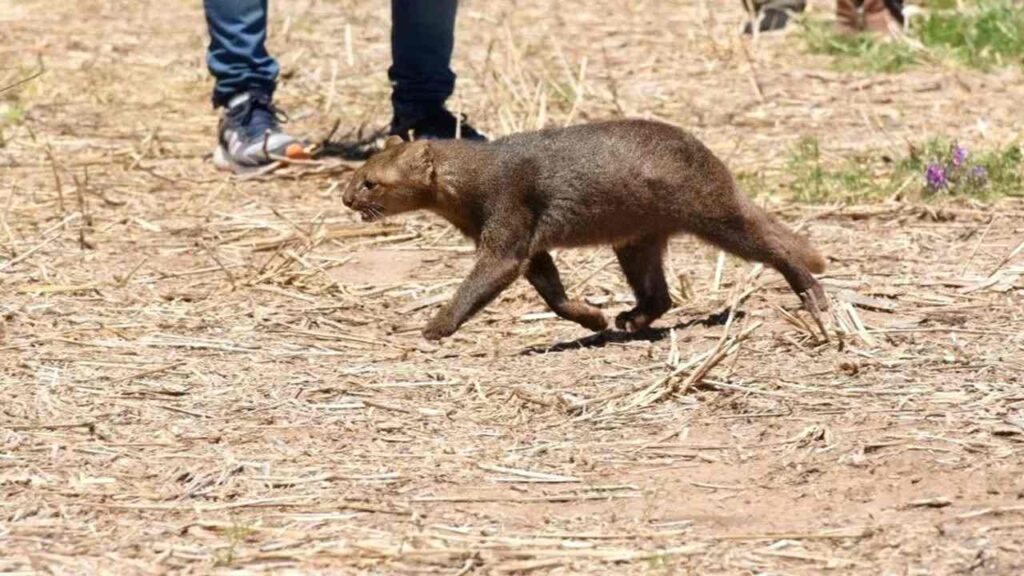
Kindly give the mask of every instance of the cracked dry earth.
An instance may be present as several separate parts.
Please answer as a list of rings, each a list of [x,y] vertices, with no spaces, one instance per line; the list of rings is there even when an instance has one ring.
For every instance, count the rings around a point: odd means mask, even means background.
[[[1024,238],[1021,202],[803,206],[763,200],[790,223],[801,223],[831,262],[823,279],[833,299],[832,341],[821,344],[802,324],[797,302],[774,270],[761,272],[685,237],[673,241],[669,269],[677,306],[650,335],[592,334],[551,316],[523,281],[440,346],[425,343],[417,332],[471,266],[471,247],[433,217],[418,215],[367,226],[342,209],[338,195],[351,166],[332,157],[258,178],[235,179],[216,172],[208,162],[216,116],[208,109],[201,11],[193,1],[0,2],[1,86],[44,61],[47,73],[0,100],[24,115],[3,125],[0,174],[0,572],[24,574],[280,573],[453,574],[1016,574],[1024,571],[1024,338],[1021,333],[1024,256],[1007,257]],[[460,100],[472,118],[491,133],[627,114],[662,118],[694,129],[735,168],[772,173],[785,163],[780,151],[802,135],[850,134],[822,142],[830,155],[882,148],[936,125],[983,143],[1005,142],[1021,130],[1010,103],[1024,88],[1018,72],[979,73],[928,68],[893,77],[839,74],[791,38],[765,39],[746,55],[732,34],[742,17],[737,3],[465,1],[459,31]],[[341,118],[340,135],[386,122],[387,7],[385,3],[274,1],[272,45],[288,71],[280,95],[301,129],[316,134]],[[607,249],[559,252],[565,284],[613,313],[629,305],[628,290]],[[986,133],[971,132],[978,118],[950,113],[969,93],[988,112]],[[749,291],[728,323],[730,302]],[[351,61],[343,48],[346,28],[353,39]],[[763,98],[750,86],[753,65]]]

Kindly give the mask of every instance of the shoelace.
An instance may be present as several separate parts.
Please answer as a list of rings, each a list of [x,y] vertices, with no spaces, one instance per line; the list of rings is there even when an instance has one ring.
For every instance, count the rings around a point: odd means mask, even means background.
[[[250,98],[245,103],[230,111],[231,116],[235,119],[240,126],[244,126],[248,134],[252,137],[257,137],[271,130],[276,129],[278,124],[286,123],[290,120],[285,112],[275,106],[268,96],[260,94],[250,94]]]

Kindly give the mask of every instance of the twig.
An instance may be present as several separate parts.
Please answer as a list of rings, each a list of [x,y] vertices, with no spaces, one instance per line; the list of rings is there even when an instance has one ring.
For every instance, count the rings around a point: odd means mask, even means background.
[[[478,463],[477,467],[483,470],[514,475],[532,481],[539,481],[547,483],[577,483],[582,481],[575,477],[552,474],[512,468],[486,464]]]
[[[24,260],[62,235],[58,233],[47,238],[27,251],[12,259],[0,264],[0,272]],[[63,219],[57,225],[53,226],[43,233],[45,234],[55,229],[63,226],[79,218],[81,214],[76,212],[69,215]]]
[[[1013,258],[1024,250],[1024,239],[1022,239],[1011,252],[1000,261],[992,270],[989,274],[990,278],[996,274],[1003,266]]]
[[[179,361],[173,363],[146,370],[127,376],[110,381],[107,385],[109,386],[137,380],[147,376],[151,376],[157,374],[173,369],[185,364],[185,361]]]
[[[980,247],[987,236],[994,223],[998,217],[997,215],[993,215],[989,220],[988,224],[980,236],[973,249],[960,271],[960,276],[963,277],[980,248]]]
[[[748,77],[759,102],[763,104],[766,100],[754,62],[746,43],[743,39],[738,40],[747,64],[748,73]]]
[[[0,88],[0,95],[39,77],[45,72],[41,62],[38,70],[30,75],[4,87]]]
[[[57,162],[53,154],[50,144],[46,143],[45,149],[47,156],[50,161],[51,170],[55,183],[58,199],[58,209],[62,215],[66,212],[65,207],[62,183],[58,173]]]
[[[214,249],[209,246],[205,241],[200,241],[200,246],[207,252],[217,265],[223,272],[227,278],[233,289],[237,287],[235,277],[228,268],[221,260],[216,253]]]

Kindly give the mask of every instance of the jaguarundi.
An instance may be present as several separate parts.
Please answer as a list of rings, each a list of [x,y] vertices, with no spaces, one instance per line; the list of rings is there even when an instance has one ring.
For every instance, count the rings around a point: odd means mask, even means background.
[[[431,319],[422,334],[431,341],[448,336],[523,274],[555,313],[597,332],[608,326],[601,309],[567,297],[549,249],[610,243],[636,297],[636,307],[615,317],[616,327],[631,332],[642,331],[671,308],[671,302],[663,270],[663,258],[670,235],[687,232],[744,259],[765,263],[781,273],[820,326],[818,311],[828,309],[825,293],[812,274],[824,272],[826,262],[805,237],[799,236],[748,199],[738,188],[727,167],[693,135],[667,124],[641,120],[619,120],[517,134],[488,143],[459,140],[405,142],[396,136],[354,173],[342,201],[367,221],[422,208],[440,215],[473,240],[477,247],[477,262],[452,299]]]

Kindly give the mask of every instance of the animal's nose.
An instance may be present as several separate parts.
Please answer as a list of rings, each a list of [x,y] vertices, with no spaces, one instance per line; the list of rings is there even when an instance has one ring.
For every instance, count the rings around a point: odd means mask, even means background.
[[[345,206],[351,208],[353,204],[354,200],[354,194],[347,192],[343,196],[343,202]]]

